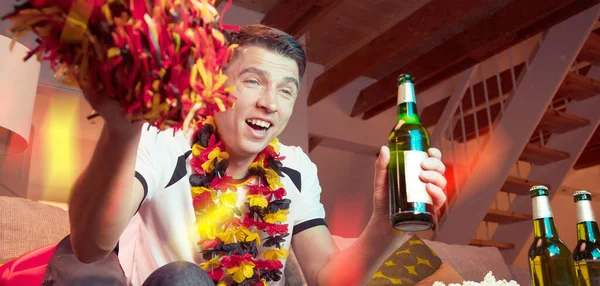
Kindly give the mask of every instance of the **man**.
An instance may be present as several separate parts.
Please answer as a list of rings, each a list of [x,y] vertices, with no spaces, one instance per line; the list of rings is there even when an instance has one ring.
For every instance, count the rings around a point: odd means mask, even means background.
[[[92,159],[73,187],[69,212],[71,224],[71,235],[61,242],[48,268],[48,281],[81,281],[86,285],[111,283],[141,285],[208,285],[212,283],[197,265],[203,261],[190,229],[194,229],[194,211],[190,195],[190,138],[179,131],[174,137],[172,132],[159,132],[137,123],[130,123],[120,111],[118,105],[93,90],[84,90],[85,94],[91,105],[106,121]],[[280,31],[261,25],[249,25],[232,35],[233,42],[240,45],[238,52],[227,68],[228,86],[236,86],[234,94],[237,98],[235,108],[215,115],[217,131],[230,156],[227,173],[234,178],[246,177],[249,166],[260,152],[283,131],[292,113],[306,67],[305,52],[294,38]],[[384,261],[406,238],[406,234],[394,230],[389,222],[386,169],[389,158],[389,150],[383,146],[375,167],[373,214],[365,230],[353,245],[341,252],[337,249],[325,224],[316,167],[300,148],[279,144],[286,176],[280,179],[292,202],[287,220],[290,235],[284,244],[285,249],[292,247],[309,285],[363,285]],[[445,200],[443,189],[446,183],[440,151],[431,148],[429,158],[423,161],[421,175],[437,209]],[[281,285],[281,282],[272,282],[268,285]]]

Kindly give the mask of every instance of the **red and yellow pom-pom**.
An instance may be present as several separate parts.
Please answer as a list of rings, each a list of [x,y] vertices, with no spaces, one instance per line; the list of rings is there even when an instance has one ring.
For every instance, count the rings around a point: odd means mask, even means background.
[[[230,108],[235,99],[231,94],[233,89],[225,85],[227,79],[223,72],[237,46],[228,44],[223,33],[224,29],[217,21],[219,16],[212,0],[30,0],[23,5],[16,6],[15,11],[2,18],[12,21],[13,27],[9,30],[15,41],[30,31],[40,38],[39,45],[28,54],[25,60],[34,55],[40,60],[48,60],[59,81],[84,88],[103,88],[107,96],[120,102],[122,108],[134,120],[143,120],[162,130],[169,128],[193,128],[205,117]]]

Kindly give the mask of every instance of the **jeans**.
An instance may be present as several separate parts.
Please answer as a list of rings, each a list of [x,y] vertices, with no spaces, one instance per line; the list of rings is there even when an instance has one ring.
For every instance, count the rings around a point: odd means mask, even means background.
[[[69,236],[67,236],[58,244],[46,270],[42,285],[45,286],[60,286],[64,285],[75,286],[83,285],[90,286],[110,285],[121,286],[127,286],[127,280],[123,271],[120,265],[116,251],[114,251],[105,258],[90,264],[81,263],[74,254],[71,246]],[[141,286],[157,286],[161,285],[178,286],[201,286],[214,285],[214,283],[207,273],[201,268],[193,263],[181,261],[177,261],[164,265],[153,272],[144,282]]]

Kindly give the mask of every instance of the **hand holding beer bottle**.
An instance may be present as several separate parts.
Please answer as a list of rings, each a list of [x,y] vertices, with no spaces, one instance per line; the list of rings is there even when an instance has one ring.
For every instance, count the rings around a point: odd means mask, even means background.
[[[444,183],[440,190],[436,190],[434,185],[428,184],[427,180],[423,180],[423,175],[428,173],[421,168],[429,166],[428,162],[430,147],[429,136],[426,129],[421,124],[417,113],[416,98],[412,77],[406,73],[398,78],[398,110],[396,123],[388,138],[388,144],[390,151],[390,160],[388,166],[390,219],[394,228],[405,231],[423,231],[434,227],[434,202],[429,192],[441,191],[446,180],[442,178]],[[440,153],[435,148],[434,152]],[[441,173],[443,174],[443,167]]]

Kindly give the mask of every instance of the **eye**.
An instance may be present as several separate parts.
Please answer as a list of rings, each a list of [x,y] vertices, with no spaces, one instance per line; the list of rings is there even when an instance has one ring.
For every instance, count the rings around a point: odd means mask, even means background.
[[[281,89],[280,91],[286,94],[286,95],[290,95],[291,97],[292,93],[289,89]]]
[[[259,85],[259,82],[257,80],[253,79],[248,79],[243,82],[250,85]]]

